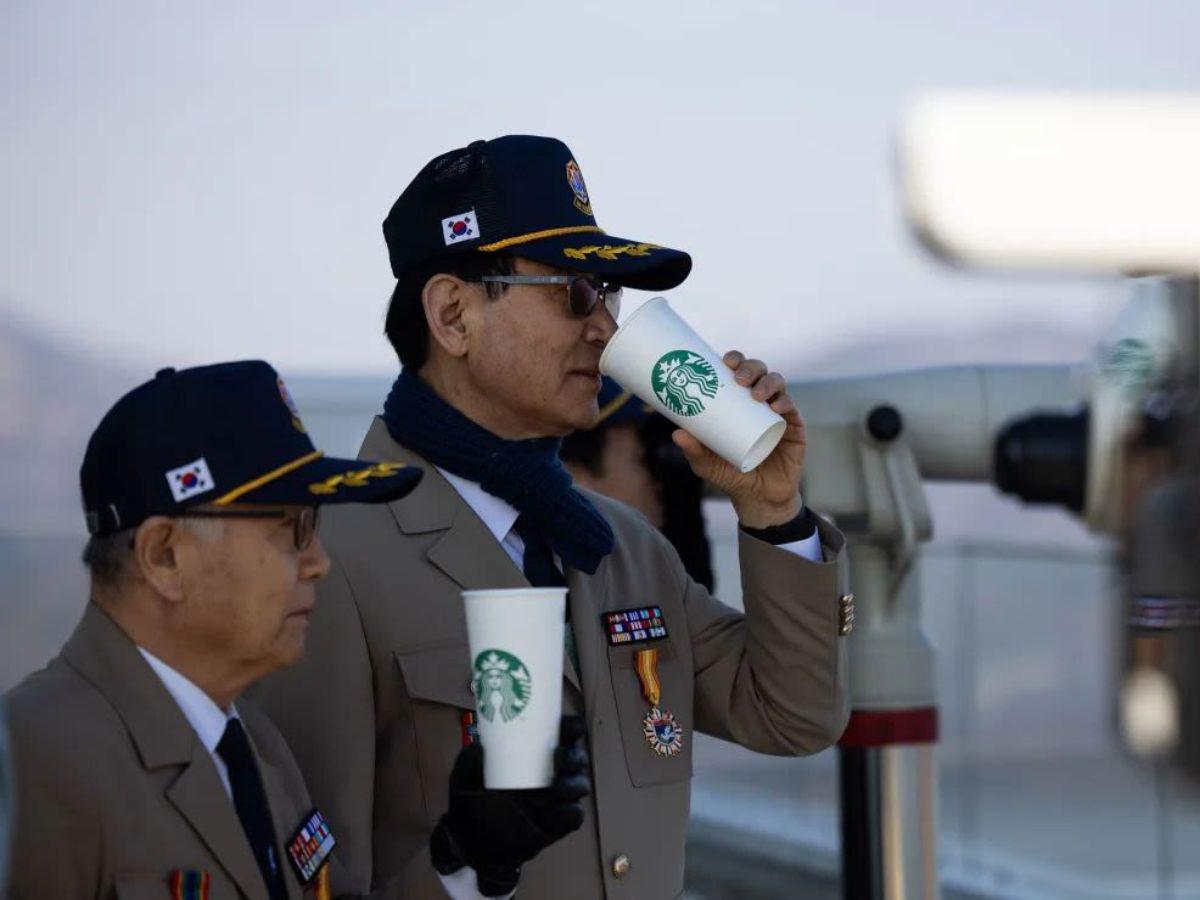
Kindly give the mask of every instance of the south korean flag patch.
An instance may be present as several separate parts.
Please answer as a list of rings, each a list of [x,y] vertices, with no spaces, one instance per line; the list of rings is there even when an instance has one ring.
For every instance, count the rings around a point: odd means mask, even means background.
[[[215,484],[204,458],[200,458],[192,462],[165,473],[175,502],[180,502],[213,489]]]
[[[450,246],[460,243],[478,239],[480,235],[477,218],[473,208],[465,212],[442,219],[443,234],[445,245]]]

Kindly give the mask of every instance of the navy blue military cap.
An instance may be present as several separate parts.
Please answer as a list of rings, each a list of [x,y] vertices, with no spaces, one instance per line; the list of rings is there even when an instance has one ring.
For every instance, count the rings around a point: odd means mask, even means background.
[[[624,388],[607,374],[602,380],[602,386],[598,396],[599,416],[592,429],[596,429],[621,424],[636,424],[657,413],[652,407]]]
[[[100,536],[136,526],[152,515],[169,515],[202,503],[220,506],[236,503],[307,505],[354,502],[385,502],[407,495],[421,478],[420,470],[398,463],[329,458],[315,448],[281,377],[264,361],[239,361],[181,370],[165,369],[121,398],[104,416],[89,440],[80,472],[82,497],[89,533]]]
[[[681,284],[692,268],[689,254],[639,240],[609,235],[598,226],[582,171],[565,143],[549,137],[509,135],[450,151],[429,162],[396,201],[383,224],[393,274],[399,279],[419,265],[462,253],[504,251],[568,271],[587,273],[634,289],[665,290]]]

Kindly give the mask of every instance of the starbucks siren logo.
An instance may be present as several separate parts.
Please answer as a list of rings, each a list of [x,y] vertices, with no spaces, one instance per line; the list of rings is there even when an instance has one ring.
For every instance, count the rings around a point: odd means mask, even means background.
[[[495,721],[498,713],[502,722],[508,722],[519,716],[528,705],[532,687],[531,677],[526,667],[517,657],[502,650],[488,649],[478,654],[474,663],[475,675],[472,684],[472,690],[476,697],[479,713],[490,722]]]
[[[720,384],[716,370],[706,359],[687,350],[675,350],[663,355],[655,365],[651,375],[652,389],[662,404],[677,415],[692,416],[702,412],[709,401],[715,396]]]

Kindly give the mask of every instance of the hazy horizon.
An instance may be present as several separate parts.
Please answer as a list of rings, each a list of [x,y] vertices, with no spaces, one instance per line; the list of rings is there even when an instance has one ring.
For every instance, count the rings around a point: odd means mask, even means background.
[[[903,98],[923,86],[969,86],[1179,90],[1195,87],[1200,66],[1190,38],[1200,21],[1195,4],[1070,1],[1036,10],[998,3],[965,7],[942,0],[904,4],[669,3],[566,8],[552,3],[329,6],[312,2],[212,9],[131,2],[38,4],[17,0],[0,9],[0,108],[7,138],[0,146],[0,309],[136,368],[257,355],[309,372],[392,371],[393,357],[380,332],[391,278],[378,224],[397,194],[426,160],[451,147],[507,132],[551,133],[566,139],[582,166],[601,226],[614,233],[688,249],[697,261],[693,276],[672,295],[702,334],[722,335],[771,362],[800,344],[817,354],[861,334],[985,328],[1014,316],[1048,327],[1100,330],[1125,293],[1113,278],[998,277],[946,268],[919,249],[903,224],[893,184],[893,135]]]

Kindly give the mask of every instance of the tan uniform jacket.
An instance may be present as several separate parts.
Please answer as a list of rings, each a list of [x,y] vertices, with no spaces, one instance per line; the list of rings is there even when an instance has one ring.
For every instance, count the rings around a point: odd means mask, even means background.
[[[523,898],[671,898],[681,894],[692,769],[691,737],[697,729],[763,752],[781,755],[815,754],[837,740],[847,719],[835,562],[815,563],[743,534],[738,537],[746,616],[718,602],[688,577],[672,546],[645,519],[623,504],[590,494],[615,531],[617,547],[592,576],[567,569],[570,612],[581,672],[564,660],[564,711],[587,712],[595,787],[584,826],[525,866],[517,896]],[[420,897],[439,895],[425,848],[429,833],[446,808],[448,775],[462,743],[462,711],[474,709],[461,589],[527,586],[525,578],[480,519],[435,468],[394,442],[377,418],[360,451],[363,458],[397,460],[425,468],[425,477],[411,496],[389,505],[328,507],[320,534],[334,562],[330,577],[320,586],[305,661],[254,686],[255,698],[285,734],[317,799],[341,841],[340,858],[358,892],[407,869]],[[663,708],[673,713],[686,732],[681,754],[664,758],[651,751],[642,730],[647,707],[634,666],[634,652],[647,644],[610,646],[599,619],[603,610],[661,606],[670,637],[657,643]],[[844,540],[824,521],[818,527],[827,558],[836,557]],[[625,855],[631,864],[622,876],[615,874],[613,862]]]
[[[85,900],[165,900],[170,897],[169,878],[174,870],[208,873],[210,900],[267,900],[267,891],[238,817],[210,755],[169,693],[124,632],[100,608],[89,602],[82,621],[57,657],[6,695],[17,797],[17,818],[8,896],[16,900]],[[272,816],[280,863],[291,900],[315,896],[314,884],[302,888],[282,847],[313,808],[300,771],[276,727],[250,703],[239,699],[236,707],[251,741]]]

